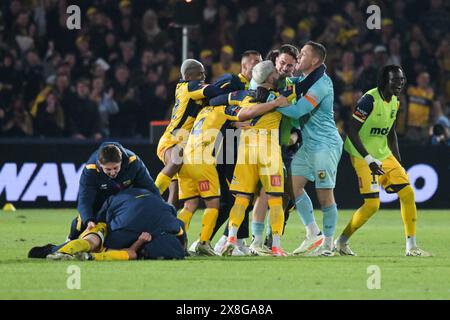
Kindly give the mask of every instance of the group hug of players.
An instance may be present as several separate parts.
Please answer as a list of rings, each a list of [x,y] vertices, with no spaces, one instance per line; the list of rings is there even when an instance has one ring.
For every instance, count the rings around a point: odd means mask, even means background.
[[[399,107],[398,96],[407,81],[401,66],[389,65],[381,69],[377,87],[367,91],[355,106],[345,144],[338,133],[333,116],[333,83],[326,73],[326,50],[323,45],[309,40],[300,50],[288,44],[270,52],[264,62],[260,53],[254,50],[243,52],[240,75],[225,74],[213,84],[205,84],[205,69],[198,60],[186,59],[181,66],[181,79],[177,86],[171,120],[158,145],[157,153],[164,166],[154,183],[143,163],[137,156],[117,143],[105,143],[91,156],[81,177],[78,204],[79,216],[73,221],[68,241],[61,245],[50,245],[32,248],[28,256],[58,260],[74,259],[87,260],[122,260],[166,258],[184,258],[187,244],[186,233],[201,198],[205,206],[199,239],[191,244],[189,251],[192,255],[221,256],[237,255],[286,256],[281,241],[289,211],[296,211],[306,229],[306,238],[291,254],[309,256],[357,255],[348,246],[349,238],[380,208],[379,189],[380,183],[388,193],[398,193],[405,230],[407,256],[430,256],[416,245],[416,209],[413,189],[401,163],[395,130],[396,113]],[[343,147],[348,152],[358,178],[363,204],[354,214],[343,232],[334,240],[338,211],[333,192]],[[304,188],[308,181],[314,182],[318,200],[323,214],[322,231],[315,221],[312,202]],[[169,188],[169,202],[183,201],[183,207],[178,214],[172,205],[165,202],[161,196]],[[223,235],[213,249],[211,239],[227,219],[228,224]],[[249,247],[243,242],[249,235],[249,213],[252,208],[252,241]],[[267,237],[264,233],[267,210],[268,216]],[[295,70],[302,76],[293,77]]]

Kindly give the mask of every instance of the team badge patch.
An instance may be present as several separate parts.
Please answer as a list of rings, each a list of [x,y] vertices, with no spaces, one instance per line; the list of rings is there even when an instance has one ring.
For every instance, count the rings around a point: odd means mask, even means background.
[[[205,192],[210,190],[210,186],[209,181],[199,181],[199,189],[201,192]]]
[[[397,110],[392,110],[390,115],[391,119],[394,118],[396,111]]]
[[[318,174],[319,179],[324,180],[326,177],[326,171],[324,170],[320,170],[319,169]]]
[[[271,177],[270,175],[271,186],[277,187],[281,186],[281,176],[277,175],[272,175]]]

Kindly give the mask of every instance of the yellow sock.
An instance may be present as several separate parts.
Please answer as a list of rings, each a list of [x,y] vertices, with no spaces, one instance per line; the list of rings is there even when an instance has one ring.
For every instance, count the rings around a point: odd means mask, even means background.
[[[74,254],[80,252],[89,252],[90,248],[90,245],[88,241],[83,239],[77,239],[69,242],[57,251],[64,253],[73,255]]]
[[[156,186],[159,190],[161,195],[162,194],[163,194],[169,186],[172,180],[172,178],[168,176],[161,172],[160,172],[157,177],[155,183]]]
[[[238,229],[242,223],[245,217],[245,211],[249,204],[249,199],[243,197],[237,196],[235,200],[235,202],[230,212],[230,215],[229,228],[233,227]]]
[[[268,199],[268,203],[270,211],[270,222],[273,236],[274,235],[281,235],[283,231],[284,223],[284,213],[282,205],[282,198],[280,197],[278,198],[272,198]]]
[[[118,261],[129,260],[129,255],[127,251],[125,250],[109,250],[111,251],[107,251],[99,253],[92,253],[92,257],[93,256],[95,261],[111,261],[113,260]]]
[[[414,192],[411,186],[408,185],[397,193],[400,199],[401,209],[401,215],[403,220],[405,231],[406,236],[416,236],[416,228],[417,212],[415,203]]]
[[[209,241],[212,234],[217,221],[218,215],[218,209],[214,208],[206,208],[204,211],[202,218],[202,227],[200,235],[200,240],[201,242],[205,242]]]
[[[193,214],[194,213],[189,212],[186,208],[184,208],[178,213],[177,218],[180,220],[184,222],[186,232],[188,232],[190,222],[192,218]]]
[[[379,198],[366,198],[363,205],[354,213],[350,221],[343,232],[343,234],[348,238],[358,229],[365,223],[366,223],[373,214],[378,211],[380,204]]]

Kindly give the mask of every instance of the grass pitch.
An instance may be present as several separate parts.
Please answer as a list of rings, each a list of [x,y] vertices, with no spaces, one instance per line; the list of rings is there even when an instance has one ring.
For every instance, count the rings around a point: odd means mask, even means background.
[[[450,210],[420,210],[418,220],[418,242],[422,248],[433,253],[434,257],[426,258],[404,257],[404,234],[399,210],[382,210],[354,235],[351,242],[352,248],[358,255],[357,257],[290,257],[284,258],[262,257],[191,257],[183,261],[80,262],[58,262],[27,259],[27,252],[32,246],[63,242],[68,232],[70,222],[75,215],[75,210],[19,210],[15,212],[0,211],[0,299],[221,299],[424,299],[450,299]],[[284,248],[290,252],[299,245],[305,233],[296,214],[290,217],[283,241]],[[72,265],[79,266],[81,274],[81,288],[77,290],[68,289],[67,285],[70,275],[67,269]],[[381,273],[381,289],[368,289],[368,281],[372,274],[370,266],[379,266]],[[199,234],[201,213],[197,212],[191,224],[189,235],[192,242]],[[340,210],[337,234],[343,230],[353,211]],[[317,221],[321,225],[321,213],[316,211]]]

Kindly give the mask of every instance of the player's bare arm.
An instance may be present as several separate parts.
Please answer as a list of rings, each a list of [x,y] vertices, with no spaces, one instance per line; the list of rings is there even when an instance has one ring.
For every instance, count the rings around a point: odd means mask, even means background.
[[[256,117],[270,111],[287,103],[287,98],[283,96],[279,96],[278,98],[269,102],[264,103],[255,105],[254,107],[248,108],[244,108],[239,112],[238,116],[240,121],[245,121]]]

